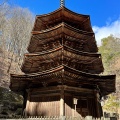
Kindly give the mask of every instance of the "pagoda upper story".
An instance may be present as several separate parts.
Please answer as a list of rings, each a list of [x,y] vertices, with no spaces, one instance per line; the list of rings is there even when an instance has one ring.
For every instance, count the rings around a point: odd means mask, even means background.
[[[25,54],[25,58],[24,62],[22,66],[22,71],[26,73],[32,73],[39,72],[51,69],[61,65],[66,65],[77,70],[83,71],[89,73],[99,74],[104,71],[102,63],[101,55],[97,53],[98,51],[95,39],[95,36],[93,31],[91,27],[90,19],[89,15],[84,15],[75,13],[71,11],[64,7],[62,7],[57,10],[49,14],[38,16],[36,18],[30,42],[28,49],[29,53]]]
[[[32,32],[32,36],[30,41],[30,45],[28,47],[28,51],[31,52],[40,52],[51,49],[55,47],[58,47],[58,45],[53,46],[46,46],[46,48],[41,48],[41,46],[47,42],[51,42],[51,44],[50,45],[55,41],[59,40],[58,39],[62,41],[61,39],[64,38],[63,42],[64,45],[66,41],[66,40],[70,40],[68,41],[71,42],[71,45],[70,43],[66,43],[68,45],[71,47],[80,51],[89,52],[98,52],[97,45],[96,46],[95,36],[91,27],[90,19],[89,15],[84,15],[75,13],[64,7],[62,7],[57,10],[49,14],[37,16],[35,22],[34,27]],[[72,40],[75,43],[73,44],[72,44]],[[63,43],[59,43],[61,44]],[[37,41],[38,40],[40,41]]]

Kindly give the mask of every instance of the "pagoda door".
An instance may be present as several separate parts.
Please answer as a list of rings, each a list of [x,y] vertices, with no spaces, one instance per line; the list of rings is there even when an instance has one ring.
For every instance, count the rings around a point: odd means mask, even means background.
[[[83,117],[87,116],[88,114],[89,116],[88,108],[88,104],[87,99],[83,98],[79,98],[76,106],[76,110],[77,114],[82,116]]]

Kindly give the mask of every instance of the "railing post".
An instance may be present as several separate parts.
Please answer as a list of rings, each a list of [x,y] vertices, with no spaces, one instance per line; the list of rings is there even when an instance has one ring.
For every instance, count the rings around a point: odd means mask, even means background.
[[[66,117],[64,116],[60,116],[60,120],[66,120]]]
[[[64,101],[65,103],[64,98],[64,87],[61,88],[60,99],[60,116],[65,116],[65,104]]]
[[[87,116],[86,115],[85,120],[93,120],[92,116]]]

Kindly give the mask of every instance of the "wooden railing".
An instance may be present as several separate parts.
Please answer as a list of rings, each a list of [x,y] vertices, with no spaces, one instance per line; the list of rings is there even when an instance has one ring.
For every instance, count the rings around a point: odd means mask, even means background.
[[[0,118],[0,120],[120,120],[120,119],[116,117],[104,118],[105,117],[99,118],[93,118],[92,116],[88,116],[84,118],[82,117],[73,117],[59,116],[54,116],[48,117],[44,116],[46,117],[41,116],[37,116],[27,117],[26,118],[21,116],[19,116],[11,118],[5,118],[5,115],[4,118]]]

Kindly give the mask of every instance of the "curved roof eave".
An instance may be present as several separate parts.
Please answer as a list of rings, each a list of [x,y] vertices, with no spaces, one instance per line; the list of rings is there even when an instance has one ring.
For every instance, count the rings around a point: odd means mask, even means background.
[[[97,53],[91,53],[87,52],[79,51],[67,46],[64,45],[57,48],[53,49],[52,49],[48,51],[41,52],[31,53],[26,53],[24,58],[26,58],[23,63],[21,67],[21,69],[24,73],[25,72],[24,69],[25,68],[27,67],[23,66],[27,63],[28,63],[29,58],[33,60],[31,61],[35,61],[32,59],[36,57],[35,56],[39,57],[42,58],[40,57],[50,54],[51,53],[55,54],[54,53],[61,50],[65,50],[65,52],[70,52],[74,54],[86,57],[97,58],[101,59],[101,54]],[[63,57],[64,55],[66,53],[63,53]],[[51,57],[50,59],[52,59]]]
[[[71,31],[71,35],[74,31],[76,35],[77,34],[81,34],[79,35],[83,34],[84,36],[88,35],[86,36],[93,38],[95,42],[94,33],[93,32],[89,32],[77,29],[76,29],[73,27],[63,22],[64,23],[61,23],[53,27],[46,30],[38,31],[34,31],[32,32],[33,36],[32,34],[29,44],[27,48],[28,51],[30,52],[32,45],[30,44],[32,40],[33,38],[34,40],[34,36],[41,36],[41,40],[40,38],[41,41],[44,37],[44,39],[49,37],[48,36],[48,34],[50,38],[52,35],[52,37],[57,34],[58,32],[61,33],[61,34],[66,32],[66,29],[70,31]],[[36,39],[37,41],[39,40],[37,39]],[[35,42],[35,41],[36,40],[32,41]],[[54,32],[54,35],[53,34]]]
[[[84,81],[83,79],[85,79],[87,84],[88,81],[88,83],[92,83],[94,86],[94,84],[99,86],[100,90],[100,91],[102,94],[102,96],[107,95],[113,92],[115,92],[115,77],[117,76],[113,75],[109,75],[105,76],[104,74],[104,76],[102,75],[92,74],[79,71],[64,65],[60,65],[62,66],[59,66],[53,69],[37,73],[28,74],[24,75],[19,75],[11,74],[11,88],[12,90],[12,85],[14,81],[16,84],[16,81],[18,85],[20,81],[27,83],[33,80],[37,80],[35,79],[41,77],[43,80],[44,76],[46,79],[47,75],[49,77],[51,75],[55,76],[53,75],[57,73],[55,72],[60,72],[60,74],[65,75],[65,72],[69,72],[68,74],[72,77],[69,77],[74,79],[74,76],[78,76],[78,80],[76,77],[75,80],[76,78],[76,82],[80,82]],[[109,84],[111,87],[105,85]],[[83,77],[82,80],[80,76],[81,76]],[[72,76],[70,75],[73,74]],[[104,82],[104,87],[103,85]],[[14,85],[13,88],[14,90]]]
[[[86,77],[100,79],[115,79],[116,75],[101,75],[88,73],[77,70],[76,70],[65,65],[60,65],[62,66],[59,66],[55,68],[49,69],[51,70],[43,71],[44,72],[33,73],[22,75],[11,74],[11,77],[20,78],[26,78],[35,77],[42,76],[43,77],[45,75],[49,74],[59,71],[61,71],[63,68],[65,72],[65,70],[75,74],[77,75],[81,75]]]
[[[52,31],[57,29],[61,27],[65,27],[75,31],[78,32],[82,32],[88,34],[94,34],[94,32],[90,32],[77,29],[71,26],[64,22],[61,23],[53,27],[49,28],[45,30],[37,31],[32,31],[33,36],[34,35],[39,34],[44,34],[44,33]]]
[[[65,7],[62,7],[54,11],[47,14],[39,15],[38,15],[35,17],[40,18],[53,15],[58,12],[64,10],[70,13],[81,17],[81,16],[86,17],[91,17],[88,15],[80,14],[72,11]]]
[[[35,19],[34,28],[33,26],[33,31],[37,28],[35,27],[39,25],[37,25],[39,22],[40,26],[44,24],[46,25],[48,25],[44,23],[48,23],[51,22],[51,24],[53,19],[54,21],[55,17],[55,15],[57,19],[59,17],[58,13],[59,14],[60,11],[61,13],[62,11],[61,16],[64,15],[65,15],[65,16],[70,18],[70,19],[74,17],[70,17],[70,15],[75,17],[74,22],[76,23],[77,22],[78,24],[78,20],[80,22],[82,18],[83,20],[81,21],[85,21],[88,20],[88,24],[90,29],[91,27],[90,16],[89,15],[85,15],[74,12],[64,7],[62,7],[50,13],[41,15],[37,15]],[[68,12],[66,14],[69,14],[66,16],[65,13],[65,12]],[[91,31],[93,31],[92,28]]]
[[[77,50],[65,45],[62,46],[61,46],[58,48],[52,49],[48,51],[39,52],[33,53],[26,53],[25,56],[39,56],[47,54],[58,51],[59,50],[63,48],[66,48],[69,50],[67,51],[71,51],[73,53],[80,54],[78,55],[90,56],[97,57],[101,57],[101,54],[99,53],[95,53],[85,52]],[[66,50],[67,49],[65,49],[65,50]]]

